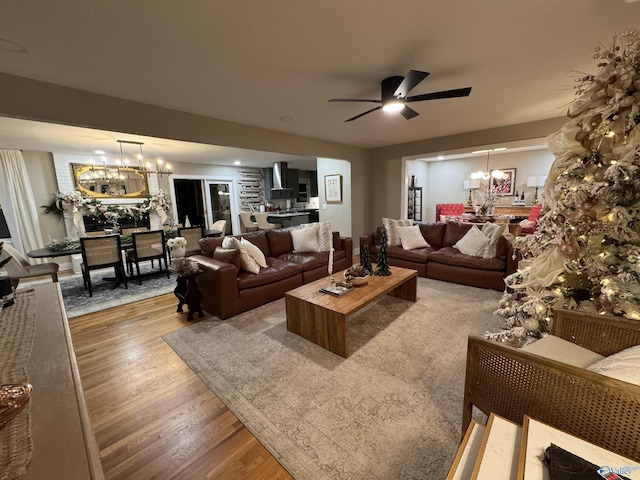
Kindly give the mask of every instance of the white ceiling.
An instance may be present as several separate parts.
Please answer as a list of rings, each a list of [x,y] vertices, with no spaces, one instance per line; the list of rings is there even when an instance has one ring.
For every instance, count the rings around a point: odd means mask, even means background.
[[[315,0],[168,2],[138,0],[134,2],[65,0],[50,2],[25,0],[0,3],[0,71],[7,73],[272,130],[371,148],[561,116],[572,98],[575,72],[595,72],[591,51],[598,44],[610,45],[613,34],[640,25],[640,4],[621,0],[394,0]],[[410,68],[432,73],[410,93],[415,94],[472,86],[470,97],[413,103],[420,116],[410,120],[378,111],[348,124],[343,120],[371,108],[370,104],[326,102],[331,98],[379,98],[380,81],[387,76],[405,75]],[[52,149],[46,145],[49,141],[71,153],[107,148],[98,141],[113,142],[122,135],[53,126],[36,128],[4,119],[0,129],[14,133],[26,126],[34,148],[17,143],[2,147]],[[185,150],[180,157],[202,162],[217,156],[214,147],[175,145]],[[157,147],[164,155],[175,142],[137,137],[147,151]],[[0,142],[9,142],[8,133],[0,133]],[[226,148],[219,153],[227,160],[231,152]]]

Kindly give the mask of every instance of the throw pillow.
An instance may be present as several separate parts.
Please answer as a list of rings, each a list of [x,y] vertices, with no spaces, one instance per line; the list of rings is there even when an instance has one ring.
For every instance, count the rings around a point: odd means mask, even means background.
[[[316,252],[320,251],[318,239],[318,225],[315,226],[310,226],[303,228],[297,228],[290,231],[293,244],[293,253]]]
[[[240,242],[240,250],[248,252],[249,254],[255,261],[259,266],[259,267],[266,268],[267,266],[266,258],[260,248],[255,245],[244,238],[242,238]]]
[[[234,237],[226,236],[225,236],[221,244],[222,248],[227,249],[239,249],[240,247],[240,243],[238,239]]]
[[[496,255],[496,248],[499,238],[506,233],[508,233],[508,224],[497,224],[486,222],[480,231],[489,239],[489,243],[479,252],[478,256],[485,258],[494,258]]]
[[[319,251],[330,251],[333,247],[333,236],[330,221],[324,221],[322,222],[318,222],[300,225],[304,228],[317,226],[317,231],[318,243]]]
[[[225,249],[221,247],[217,247],[213,253],[213,259],[227,263],[231,263],[238,268],[242,268],[242,263],[241,254],[238,249]]]
[[[390,246],[400,246],[401,244],[400,238],[396,229],[397,226],[405,227],[408,226],[412,226],[412,220],[402,220],[386,218],[382,218],[382,222],[384,227],[387,232],[388,244]]]
[[[635,384],[640,386],[640,345],[631,347],[609,356],[599,361],[588,367],[588,370],[620,380]]]
[[[402,247],[406,250],[416,249],[421,248],[425,248],[430,246],[423,236],[418,225],[407,227],[397,226],[396,229],[400,237]]]
[[[480,231],[476,225],[473,225],[464,236],[452,246],[464,254],[473,256],[477,256],[482,249],[486,247],[490,240]]]

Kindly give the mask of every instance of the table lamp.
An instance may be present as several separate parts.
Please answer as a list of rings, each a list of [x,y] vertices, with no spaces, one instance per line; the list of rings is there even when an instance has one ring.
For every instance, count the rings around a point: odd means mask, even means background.
[[[547,177],[546,175],[544,176],[531,176],[527,178],[527,187],[535,187],[535,191],[534,196],[532,201],[532,205],[538,205],[538,188],[543,187],[546,181]]]

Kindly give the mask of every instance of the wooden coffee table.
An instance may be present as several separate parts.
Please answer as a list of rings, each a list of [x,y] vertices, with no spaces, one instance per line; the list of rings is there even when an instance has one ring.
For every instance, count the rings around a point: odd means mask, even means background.
[[[390,266],[392,275],[384,277],[370,276],[366,285],[357,288],[339,298],[319,291],[323,287],[328,285],[328,276],[285,293],[287,330],[297,334],[310,341],[332,352],[347,358],[349,354],[348,341],[348,317],[383,295],[389,295],[415,302],[417,287],[417,271],[398,267]],[[332,275],[337,279],[343,279],[343,271]]]

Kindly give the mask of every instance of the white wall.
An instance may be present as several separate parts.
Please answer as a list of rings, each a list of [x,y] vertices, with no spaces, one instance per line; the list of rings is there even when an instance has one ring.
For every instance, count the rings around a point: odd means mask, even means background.
[[[351,165],[348,161],[323,158],[318,158],[317,163],[319,204],[320,206],[319,213],[320,221],[330,221],[333,231],[338,231],[342,237],[352,237],[352,232],[351,215],[352,211],[351,178]],[[324,185],[324,176],[338,174],[342,175],[342,194],[343,200],[341,204],[327,204]],[[354,242],[354,247],[357,247],[356,242]]]

